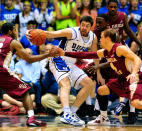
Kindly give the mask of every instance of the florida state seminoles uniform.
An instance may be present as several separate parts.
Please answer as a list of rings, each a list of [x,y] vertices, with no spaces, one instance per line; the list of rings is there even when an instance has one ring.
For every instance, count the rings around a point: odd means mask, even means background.
[[[127,66],[126,63],[126,58],[122,56],[120,57],[119,58],[116,54],[116,48],[121,45],[120,44],[116,44],[118,43],[114,44],[110,52],[109,53],[106,49],[104,52],[104,55],[107,60],[109,61],[112,68],[118,75],[118,78],[116,79],[110,79],[108,83],[106,84],[111,90],[117,94],[122,97],[125,97],[130,98],[130,85],[129,81],[126,80],[126,77],[130,74],[130,70],[129,72],[128,69],[130,67],[125,67]],[[132,98],[131,97],[132,101],[134,99],[141,99],[142,101],[142,93],[141,95],[142,89],[142,73],[139,73],[139,79],[140,79],[138,83],[137,82],[137,86],[134,94]]]
[[[116,20],[115,21],[111,21],[111,18],[109,18],[108,24],[108,28],[111,28],[117,30],[121,39],[121,42],[124,46],[125,44],[125,43],[123,39],[123,34],[125,19],[125,14],[123,12],[119,12],[118,10],[118,16]],[[109,17],[111,17],[110,15]],[[107,14],[108,14],[108,13],[107,12]]]
[[[29,86],[18,79],[17,75],[14,75],[16,74],[10,72],[8,68],[10,61],[11,61],[12,53],[10,50],[10,44],[12,40],[12,38],[7,35],[2,35],[4,36],[0,36],[0,88],[1,88],[6,91],[9,95],[14,97],[17,96],[17,97],[22,95],[23,94],[29,89],[31,88]]]

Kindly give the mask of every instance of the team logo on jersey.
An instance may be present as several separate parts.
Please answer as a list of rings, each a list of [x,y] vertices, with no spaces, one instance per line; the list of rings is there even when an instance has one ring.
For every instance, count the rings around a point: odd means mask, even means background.
[[[27,88],[27,85],[23,83],[24,84],[20,84],[19,87],[20,88]]]
[[[83,46],[78,45],[74,43],[72,45],[72,51],[84,51],[85,49],[85,47]]]

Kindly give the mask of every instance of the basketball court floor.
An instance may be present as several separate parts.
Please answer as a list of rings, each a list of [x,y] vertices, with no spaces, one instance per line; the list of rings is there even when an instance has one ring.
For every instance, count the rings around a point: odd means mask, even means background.
[[[43,115],[37,116],[35,117],[39,119],[47,122],[47,126],[45,127],[26,127],[26,116],[22,115],[24,116],[0,116],[0,131],[142,131],[142,116],[139,116],[137,122],[133,125],[127,125],[125,124],[127,117],[128,116],[124,116],[122,117],[123,122],[121,123],[114,124],[114,121],[116,121],[116,119],[112,117],[114,116],[109,116],[111,123],[111,125],[105,126],[88,126],[86,125],[81,127],[79,126],[77,127],[65,124],[64,124],[59,121],[60,117],[48,116]],[[91,119],[89,118],[82,118],[86,123]]]

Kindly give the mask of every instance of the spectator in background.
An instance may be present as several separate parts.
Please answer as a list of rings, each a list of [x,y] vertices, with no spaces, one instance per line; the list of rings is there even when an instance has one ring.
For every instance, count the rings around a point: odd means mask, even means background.
[[[38,24],[38,28],[44,30],[46,30],[49,26],[50,23],[56,20],[54,19],[53,15],[53,11],[48,9],[48,7],[47,9],[48,4],[47,0],[40,0],[40,8],[36,8],[34,11],[35,20],[36,20]]]
[[[15,9],[22,11],[23,11],[23,2],[20,1],[22,0],[15,0],[15,1],[14,5]]]
[[[139,0],[139,8],[142,12],[142,0]]]
[[[25,60],[22,59],[18,61],[15,66],[15,72],[22,75],[21,80],[25,81],[24,82],[28,84],[35,89],[35,98],[36,104],[40,105],[38,104],[40,104],[41,94],[40,76],[41,74],[41,67],[39,62],[30,63],[30,64],[25,61]],[[26,50],[28,54],[32,54],[32,50],[28,48],[26,48]]]
[[[128,0],[118,0],[120,1],[119,6],[119,7],[118,11],[122,11],[123,12],[127,15],[130,13],[128,11],[129,7],[127,1]]]
[[[92,30],[93,30],[96,24],[95,22],[96,20],[97,15],[97,11],[95,10],[94,9],[94,2],[92,6],[92,1],[88,0],[83,0],[82,3],[82,5],[80,11],[80,16],[77,16],[76,22],[77,20],[77,26],[80,26],[80,21],[81,17],[85,16],[86,15],[91,16],[94,22],[93,21],[93,25],[91,29]]]
[[[18,39],[22,37],[22,35],[23,37],[27,29],[27,25],[28,21],[33,20],[34,20],[34,15],[32,11],[31,13],[30,2],[29,1],[25,1],[24,3],[24,7],[23,12],[20,12],[19,15],[16,16],[15,25],[17,30],[17,34],[16,38]]]
[[[137,42],[132,41],[130,48],[131,50],[139,56],[141,57],[141,49],[139,47],[136,43]],[[137,37],[140,41],[141,43],[142,41],[142,21],[138,26],[138,32],[136,33]],[[141,59],[142,59],[142,58],[141,58]]]
[[[37,7],[38,9],[38,0],[31,0],[30,4],[31,2],[30,6],[31,4],[31,11],[34,11]]]
[[[101,9],[102,0],[93,0],[95,1],[92,0],[95,6],[95,7],[97,11],[100,7]]]
[[[34,45],[29,41],[25,35],[21,37],[20,41],[24,48],[29,48],[33,51],[33,55],[37,55],[38,53],[38,46]],[[37,27],[37,22],[34,20],[30,20],[29,22],[28,20],[27,27],[28,30],[32,29],[36,29]]]
[[[5,5],[3,9],[2,7],[1,14],[1,20],[7,20],[5,21],[12,23],[10,22],[15,23],[15,19],[17,15],[18,15],[20,11],[14,8],[13,2],[15,1],[11,0],[5,0]]]
[[[101,14],[109,12],[108,11],[107,6],[107,2],[110,0],[102,0],[101,8],[98,9],[98,15]]]
[[[130,0],[130,5],[128,19],[129,25],[132,31],[135,33],[137,32],[137,26],[142,20],[142,11],[139,10],[138,5],[138,0]]]
[[[70,27],[75,27],[76,25],[76,20],[75,22],[76,14],[76,9],[75,2],[72,1],[71,3],[69,0],[61,0],[57,2],[54,2],[55,11],[56,15],[56,30],[58,30]]]

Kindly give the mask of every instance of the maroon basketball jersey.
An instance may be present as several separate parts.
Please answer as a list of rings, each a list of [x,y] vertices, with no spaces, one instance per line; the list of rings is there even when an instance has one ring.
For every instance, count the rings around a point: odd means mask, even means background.
[[[98,45],[97,43],[98,49],[101,49],[100,42],[101,35],[101,31],[99,31],[96,27],[93,32],[94,32],[97,37],[98,41]]]
[[[118,31],[121,41],[122,44],[125,45],[125,43],[123,39],[123,33],[125,20],[125,16],[123,12],[119,12],[118,10],[118,16],[116,20],[114,21],[112,21],[110,17],[112,16],[108,16],[109,17],[108,24],[108,28],[116,29]],[[108,15],[108,13],[106,14]]]
[[[12,55],[12,53],[10,51],[10,44],[12,40],[13,39],[9,36],[7,35],[3,35],[1,36],[0,37],[0,66],[3,67],[8,67],[8,65],[11,59]]]
[[[106,57],[107,59],[110,63],[111,68],[114,70],[115,70],[115,72],[119,75],[123,76],[124,77],[128,76],[130,73],[127,69],[125,65],[125,57],[121,56],[122,57],[118,57],[116,54],[116,48],[119,46],[121,46],[121,44],[115,43],[112,48],[110,52],[109,53],[106,49],[104,52],[105,59]]]

